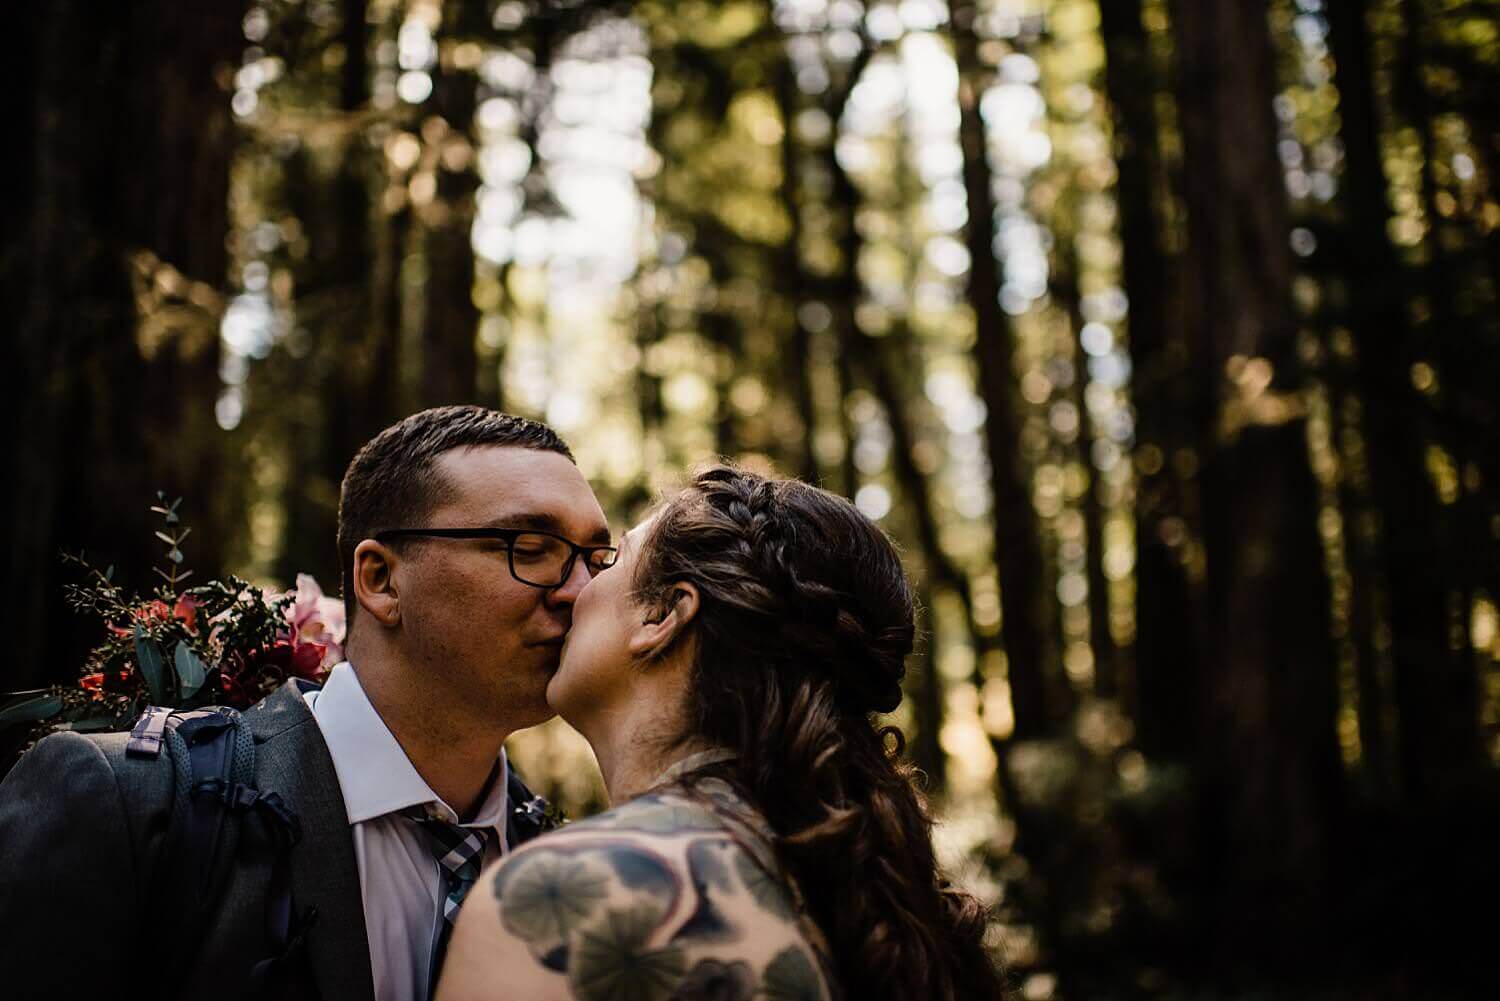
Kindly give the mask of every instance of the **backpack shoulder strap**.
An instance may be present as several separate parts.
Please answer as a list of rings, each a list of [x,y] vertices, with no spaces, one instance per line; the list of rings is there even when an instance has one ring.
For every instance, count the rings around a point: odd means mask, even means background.
[[[175,881],[182,895],[173,898],[190,904],[195,920],[207,917],[236,859],[241,826],[232,815],[248,808],[253,797],[255,754],[253,738],[236,711],[222,706],[176,714],[168,727],[164,741],[176,769],[176,793],[169,846],[169,863],[178,877]]]
[[[196,944],[242,851],[243,836],[249,832],[272,851],[272,872],[266,900],[267,935],[274,952],[247,974],[257,990],[272,980],[277,968],[299,947],[312,915],[294,918],[290,876],[290,852],[301,836],[298,819],[275,792],[263,793],[255,788],[255,749],[253,735],[238,710],[223,706],[182,712],[152,706],[136,725],[126,751],[138,757],[157,757],[164,748],[173,768],[174,791],[169,831],[153,872],[164,906],[157,912],[172,914],[174,955],[181,961],[196,955]]]

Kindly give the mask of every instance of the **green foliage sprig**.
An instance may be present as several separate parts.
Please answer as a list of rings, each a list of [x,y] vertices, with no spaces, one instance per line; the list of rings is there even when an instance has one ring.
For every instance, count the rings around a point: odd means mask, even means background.
[[[167,503],[164,493],[157,491],[159,504],[151,507],[151,511],[162,515],[167,527],[166,531],[157,530],[154,535],[169,547],[166,554],[167,566],[155,568],[155,572],[165,580],[168,588],[175,592],[180,584],[192,575],[192,571],[183,567],[185,557],[180,546],[191,533],[192,529],[181,524],[177,509],[181,502],[181,497]]]
[[[63,561],[82,570],[83,581],[64,585],[64,598],[77,611],[104,624],[104,637],[89,653],[77,684],[0,696],[0,727],[44,723],[46,728],[85,731],[121,729],[149,705],[189,708],[217,703],[246,707],[293,675],[319,681],[331,662],[341,658],[343,623],[338,602],[324,597],[311,577],[300,577],[297,591],[273,593],[231,574],[188,589],[182,586],[193,572],[185,566],[184,542],[191,532],[178,515],[181,498],[169,501],[161,492],[151,510],[162,517],[164,529],[153,532],[166,548],[163,565],[153,568],[163,582],[144,596],[129,592],[115,581],[113,565],[100,570],[83,553],[62,555]]]

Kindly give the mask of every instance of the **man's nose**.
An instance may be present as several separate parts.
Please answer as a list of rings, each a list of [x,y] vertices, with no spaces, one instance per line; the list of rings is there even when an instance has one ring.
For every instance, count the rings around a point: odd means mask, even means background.
[[[547,602],[552,605],[572,605],[582,590],[592,578],[585,559],[575,557],[567,575],[559,586],[547,592]]]

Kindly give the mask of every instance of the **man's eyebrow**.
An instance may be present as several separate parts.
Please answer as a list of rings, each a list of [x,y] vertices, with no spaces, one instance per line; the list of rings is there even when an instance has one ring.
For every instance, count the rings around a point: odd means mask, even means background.
[[[543,513],[519,513],[499,516],[486,523],[484,527],[491,528],[526,528],[558,532],[562,526],[556,517]]]
[[[550,532],[567,537],[561,521],[553,515],[541,512],[525,512],[497,517],[484,526],[490,528],[512,528],[533,529]],[[609,545],[611,537],[609,529],[607,525],[598,528],[585,542],[590,545]]]

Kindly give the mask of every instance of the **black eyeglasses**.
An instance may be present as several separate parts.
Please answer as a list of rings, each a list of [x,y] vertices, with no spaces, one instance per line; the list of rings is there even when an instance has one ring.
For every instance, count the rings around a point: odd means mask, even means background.
[[[399,528],[380,531],[373,536],[378,542],[403,537],[426,537],[456,539],[484,539],[502,542],[506,545],[510,573],[518,582],[541,588],[559,588],[568,578],[580,553],[591,577],[613,565],[617,557],[617,549],[612,546],[580,546],[565,537],[548,532],[529,529],[483,528]]]

